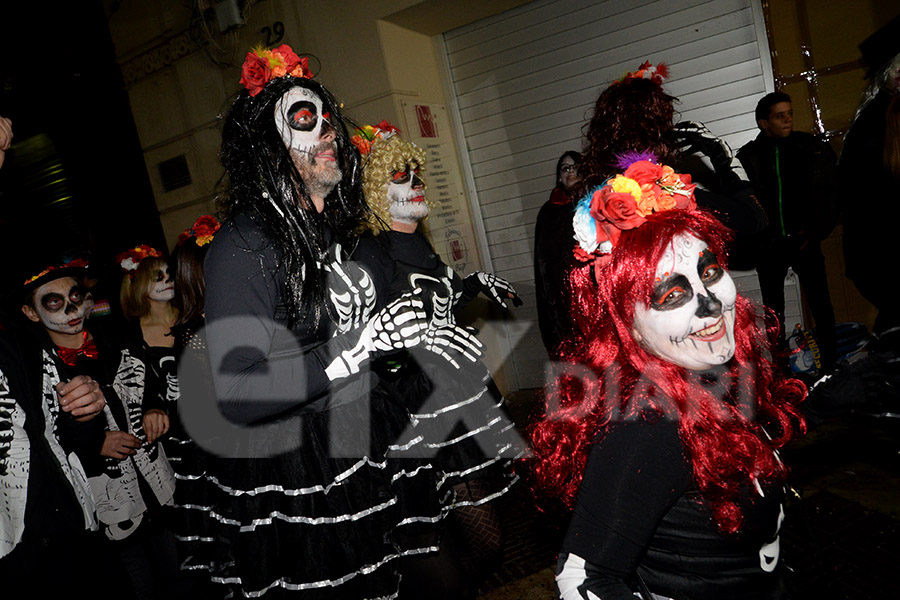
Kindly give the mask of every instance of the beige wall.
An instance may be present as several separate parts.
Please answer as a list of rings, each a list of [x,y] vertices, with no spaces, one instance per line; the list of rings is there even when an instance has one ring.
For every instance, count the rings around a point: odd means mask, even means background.
[[[212,211],[222,172],[217,155],[221,119],[233,94],[239,91],[240,66],[249,47],[266,40],[260,30],[279,21],[286,27],[283,41],[300,54],[312,54],[311,65],[319,78],[344,103],[346,112],[362,124],[381,121],[402,122],[400,100],[413,98],[426,103],[447,104],[431,36],[522,3],[522,0],[504,0],[499,2],[384,0],[258,0],[244,9],[245,25],[222,35],[215,22],[197,18],[182,0],[148,0],[122,3],[109,15],[110,29],[123,72],[167,240],[170,244],[199,215]],[[169,192],[163,191],[157,168],[159,162],[184,153],[194,182],[189,186]],[[198,0],[198,7],[213,6],[211,0]],[[200,50],[196,39],[206,40],[205,49]],[[108,12],[115,3],[107,0]]]
[[[191,225],[198,215],[215,212],[215,196],[222,191],[223,170],[218,159],[222,118],[239,89],[240,67],[249,48],[266,40],[260,30],[279,21],[286,27],[283,41],[301,55],[312,55],[310,65],[318,77],[344,105],[345,112],[360,124],[380,122],[403,123],[402,100],[433,104],[447,104],[432,36],[525,3],[525,0],[495,0],[491,2],[468,0],[258,0],[244,9],[245,25],[225,34],[219,33],[216,22],[200,19],[179,0],[146,0],[122,3],[111,13],[112,0],[106,0],[111,32],[123,73],[167,242],[173,247],[179,233]],[[191,173],[193,184],[165,193],[156,165],[184,153]],[[481,337],[488,347],[487,361],[501,390],[508,391],[504,374],[502,342],[496,329],[487,328]],[[212,0],[197,0],[196,5],[202,9],[213,5]],[[196,39],[208,42],[201,51]]]

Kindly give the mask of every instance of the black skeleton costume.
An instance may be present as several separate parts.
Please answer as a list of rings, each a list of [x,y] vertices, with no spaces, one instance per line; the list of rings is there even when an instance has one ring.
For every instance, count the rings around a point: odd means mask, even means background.
[[[245,597],[360,598],[397,598],[399,578],[396,568],[401,556],[437,550],[431,542],[400,547],[396,534],[408,524],[430,519],[409,497],[431,473],[426,463],[407,470],[410,463],[393,457],[417,446],[398,447],[395,442],[409,422],[404,408],[378,388],[370,367],[372,360],[387,352],[423,343],[427,326],[422,299],[407,294],[375,313],[371,280],[362,270],[345,260],[365,211],[359,187],[359,156],[349,144],[337,101],[318,82],[309,79],[303,62],[286,46],[247,54],[242,82],[248,90],[238,95],[224,126],[222,157],[233,188],[227,200],[227,217],[210,246],[204,262],[206,327],[187,346],[184,358],[197,357],[191,372],[178,365],[183,407],[207,402],[207,412],[184,420],[188,433],[204,451],[202,475],[186,479],[193,531],[184,536],[191,553],[184,567],[205,572],[224,592]],[[212,379],[213,396],[200,385],[202,378]],[[288,76],[277,76],[269,67],[276,63]],[[269,70],[253,71],[261,63]]]
[[[45,393],[38,397],[27,383],[28,378],[21,362],[19,350],[5,334],[0,334],[0,446],[0,560],[12,553],[23,539],[39,539],[47,534],[56,535],[68,531],[75,533],[97,528],[94,501],[83,466],[75,453],[63,447],[60,438],[84,435],[91,437],[97,432],[93,423],[80,424],[60,411],[55,392]]]

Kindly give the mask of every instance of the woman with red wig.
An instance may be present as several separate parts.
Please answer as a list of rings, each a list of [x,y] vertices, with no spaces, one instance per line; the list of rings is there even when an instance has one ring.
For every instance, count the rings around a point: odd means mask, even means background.
[[[782,379],[771,360],[761,310],[739,295],[725,267],[727,231],[716,218],[697,208],[690,176],[679,175],[648,153],[588,193],[577,205],[574,221],[578,255],[585,264],[571,273],[573,313],[586,337],[567,341],[561,352],[572,367],[547,388],[545,416],[531,427],[536,492],[560,500],[574,510],[560,555],[557,582],[563,600],[603,598],[785,598],[779,555],[779,530],[784,517],[785,471],[776,450],[806,428],[798,407],[807,391],[801,382]]]

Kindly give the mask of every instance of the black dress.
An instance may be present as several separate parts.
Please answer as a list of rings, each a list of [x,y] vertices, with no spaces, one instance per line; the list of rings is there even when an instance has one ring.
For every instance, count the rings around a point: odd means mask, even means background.
[[[184,353],[199,360],[182,360],[179,378],[183,398],[180,412],[188,434],[203,448],[202,477],[194,478],[184,506],[191,510],[194,529],[188,536],[196,551],[185,568],[209,571],[212,582],[224,586],[223,590],[247,597],[360,598],[393,597],[400,581],[395,567],[403,554],[437,550],[434,546],[400,548],[394,536],[404,523],[432,517],[412,514],[403,496],[427,471],[405,473],[403,462],[386,458],[394,442],[409,422],[404,408],[376,388],[374,375],[367,372],[331,383],[313,350],[328,341],[333,326],[325,315],[317,321],[313,315],[289,326],[281,295],[287,275],[271,242],[249,217],[239,216],[223,224],[206,256],[206,327]],[[213,396],[200,383],[212,373],[216,392]],[[199,420],[185,411],[199,407]]]
[[[398,442],[404,444],[421,437],[422,458],[434,458],[435,488],[448,491],[443,500],[444,515],[459,502],[464,505],[472,501],[471,497],[457,498],[450,488],[476,479],[480,486],[475,503],[482,504],[504,495],[518,479],[511,466],[524,452],[524,445],[506,411],[504,400],[483,363],[456,356],[456,366],[440,355],[418,347],[411,351],[394,355],[378,362],[376,369],[388,394],[402,399],[409,413],[411,423]],[[371,274],[376,288],[377,308],[417,287],[423,290],[423,296],[439,319],[454,323],[452,311],[473,298],[463,292],[463,282],[455,272],[443,263],[423,234],[386,231],[376,236],[366,235],[361,238],[354,256]],[[442,308],[440,299],[449,297],[449,305]]]

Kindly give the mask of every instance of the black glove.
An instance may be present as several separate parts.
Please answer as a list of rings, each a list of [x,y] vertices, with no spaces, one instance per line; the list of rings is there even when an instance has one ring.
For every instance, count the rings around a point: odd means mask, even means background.
[[[733,162],[733,154],[728,144],[714,135],[701,123],[686,121],[677,124],[673,132],[676,147],[685,154],[698,153],[705,155],[709,160],[724,187],[729,187],[742,179],[736,171]]]
[[[465,277],[462,297],[459,303],[463,304],[473,299],[481,292],[504,309],[508,308],[505,301],[511,299],[516,308],[524,304],[510,283],[504,279],[493,274],[479,271]]]

